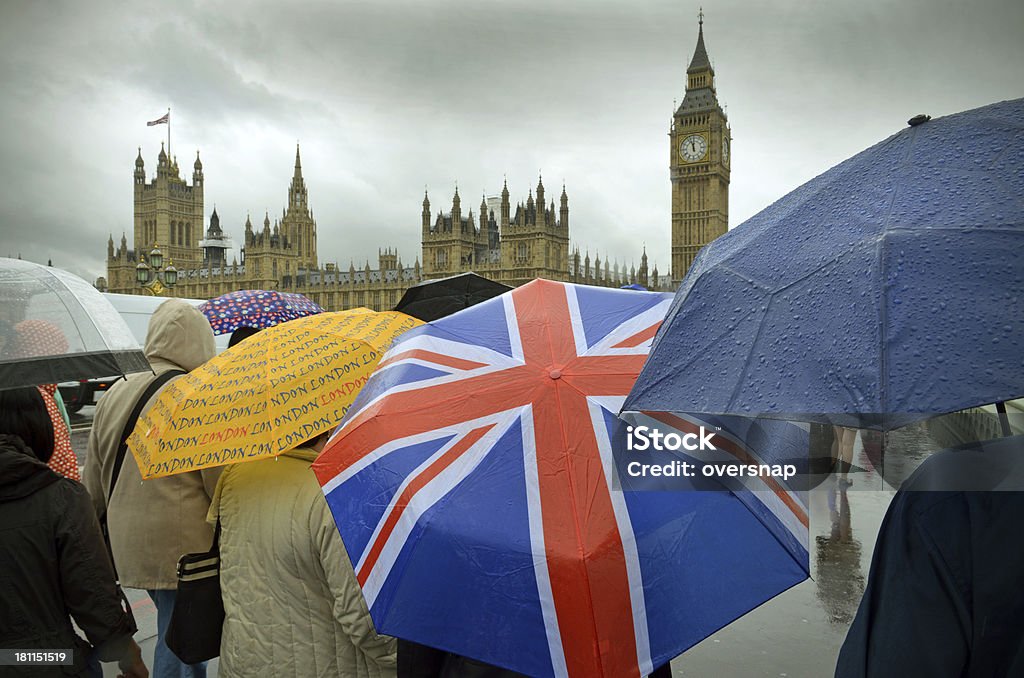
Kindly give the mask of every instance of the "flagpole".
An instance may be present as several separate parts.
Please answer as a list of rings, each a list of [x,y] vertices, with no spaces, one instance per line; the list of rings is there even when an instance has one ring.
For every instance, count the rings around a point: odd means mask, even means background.
[[[172,158],[171,151],[171,128],[170,113],[170,109],[168,106],[167,113],[167,127],[168,131],[167,152],[168,158]]]

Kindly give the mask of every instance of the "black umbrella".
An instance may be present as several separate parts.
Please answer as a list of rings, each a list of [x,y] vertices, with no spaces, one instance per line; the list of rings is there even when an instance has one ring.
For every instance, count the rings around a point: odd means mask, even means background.
[[[512,289],[508,286],[491,280],[472,272],[468,272],[446,278],[426,281],[409,288],[394,309],[427,322],[437,320],[474,305],[500,295]]]

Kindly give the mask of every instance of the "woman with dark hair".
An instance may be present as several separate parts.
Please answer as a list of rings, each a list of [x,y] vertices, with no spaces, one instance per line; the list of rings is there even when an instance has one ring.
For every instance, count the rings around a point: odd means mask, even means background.
[[[21,359],[64,354],[68,351],[68,341],[60,327],[50,321],[39,319],[27,319],[14,326],[8,353],[12,357]],[[57,401],[60,395],[55,383],[37,386],[45,404],[53,427],[53,453],[48,462],[49,467],[62,476],[76,481],[81,479],[77,458],[71,446],[69,425],[60,414],[60,408]]]
[[[4,599],[0,609],[0,643],[8,649],[71,649],[71,666],[5,667],[5,675],[58,676],[100,676],[99,661],[118,661],[122,674],[128,678],[148,676],[139,647],[131,637],[136,629],[133,618],[122,605],[122,599],[88,493],[82,484],[63,478],[46,466],[55,448],[53,426],[43,398],[35,387],[0,390],[0,526],[0,590]],[[71,617],[89,640],[80,639],[71,624]]]

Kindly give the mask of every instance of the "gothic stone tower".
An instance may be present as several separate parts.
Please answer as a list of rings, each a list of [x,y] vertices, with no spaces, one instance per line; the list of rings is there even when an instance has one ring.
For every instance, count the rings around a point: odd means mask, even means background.
[[[297,143],[293,177],[288,192],[288,205],[281,221],[281,233],[292,250],[292,254],[296,257],[296,270],[315,270],[317,266],[316,224],[309,208],[307,189],[302,174],[299,147]]]
[[[478,256],[479,244],[486,241],[487,235],[477,228],[472,209],[463,217],[460,195],[456,186],[450,213],[446,214],[439,212],[432,226],[429,197],[425,194],[422,207],[422,245],[423,269],[426,277],[444,277],[466,271],[477,270],[485,260]]]
[[[134,245],[136,252],[146,253],[158,243],[166,260],[170,258],[178,269],[198,268],[202,263],[203,251],[198,247],[203,235],[204,207],[204,194],[202,165],[198,153],[194,164],[193,183],[190,187],[180,176],[176,159],[172,160],[162,147],[159,155],[156,176],[151,183],[147,183],[141,149],[135,163],[134,182]]]
[[[674,114],[670,131],[670,175],[672,186],[672,286],[678,286],[701,248],[728,230],[728,191],[730,179],[731,139],[727,118],[716,97],[714,74],[704,43],[701,15],[697,45],[687,72],[686,92],[681,104]]]
[[[563,184],[558,212],[553,199],[545,205],[545,190],[540,177],[536,189],[536,201],[532,189],[525,204],[518,203],[514,214],[510,216],[510,206],[507,184],[503,186],[499,227],[501,239],[501,282],[517,286],[536,278],[563,280],[569,273],[569,217],[568,198]]]
[[[482,200],[478,219],[471,210],[464,217],[457,188],[450,213],[439,212],[433,219],[428,196],[424,196],[421,213],[423,276],[428,279],[453,275],[461,272],[474,271],[510,285],[519,285],[539,277],[563,281],[568,275],[569,238],[568,223],[569,216],[568,197],[563,187],[558,211],[553,198],[546,206],[543,182],[538,180],[535,200],[532,188],[526,203],[519,202],[513,215],[507,183],[503,185],[498,214],[489,208],[486,197]]]

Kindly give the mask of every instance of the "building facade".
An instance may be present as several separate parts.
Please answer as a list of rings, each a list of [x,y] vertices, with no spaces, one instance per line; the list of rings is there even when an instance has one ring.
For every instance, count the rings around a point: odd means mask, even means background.
[[[731,156],[731,135],[727,117],[717,99],[713,69],[704,44],[703,19],[701,15],[696,49],[688,68],[685,95],[670,124],[670,178],[672,187],[671,274],[673,288],[678,286],[701,248],[728,230],[728,198]]]
[[[137,282],[138,269],[157,259],[156,250],[165,265],[174,267],[177,279],[173,286],[157,286],[158,293],[190,298],[210,298],[241,289],[273,289],[302,293],[330,311],[362,306],[378,310],[392,309],[407,288],[423,281],[472,271],[515,287],[538,277],[612,287],[634,283],[655,289],[669,282],[648,270],[646,252],[642,255],[640,268],[620,266],[570,247],[568,195],[563,185],[557,208],[553,198],[546,205],[543,179],[513,208],[506,182],[498,199],[483,198],[476,214],[471,208],[463,215],[460,195],[456,188],[450,210],[432,213],[428,194],[423,197],[421,221],[421,254],[411,266],[403,264],[396,249],[380,248],[375,267],[368,261],[358,268],[351,262],[347,271],[332,263],[321,264],[317,250],[317,227],[309,202],[297,147],[293,176],[287,192],[287,205],[273,222],[267,213],[258,228],[246,217],[241,261],[228,258],[233,246],[221,226],[220,216],[214,207],[205,234],[201,228],[204,205],[202,164],[197,153],[191,186],[181,177],[177,162],[160,149],[155,176],[147,182],[141,151],[135,162],[135,248],[129,248],[124,233],[116,249],[111,235],[107,249],[107,277],[96,282],[103,291],[132,294],[151,294],[154,288]]]

